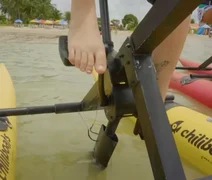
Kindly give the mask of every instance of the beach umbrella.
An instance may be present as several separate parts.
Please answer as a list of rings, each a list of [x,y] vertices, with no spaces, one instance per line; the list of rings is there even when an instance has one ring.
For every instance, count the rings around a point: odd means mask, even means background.
[[[38,21],[40,22],[38,23],[44,24],[45,22],[46,21],[42,19]]]
[[[58,23],[62,20],[57,20],[53,22],[56,24],[60,24]]]
[[[29,22],[31,23],[39,23],[39,21],[35,19],[34,19]]]
[[[60,20],[58,24],[63,25],[67,25],[68,24],[67,21],[63,20]]]
[[[46,24],[50,25],[54,24],[53,21],[47,20],[43,23]]]
[[[64,20],[62,20],[58,23],[60,24],[63,25],[68,25],[68,22]]]
[[[18,23],[23,23],[23,21],[19,19],[17,19],[13,22]]]

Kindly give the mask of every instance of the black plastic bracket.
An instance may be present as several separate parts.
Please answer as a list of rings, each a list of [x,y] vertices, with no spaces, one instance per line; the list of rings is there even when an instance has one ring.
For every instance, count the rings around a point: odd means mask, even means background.
[[[10,123],[8,118],[6,117],[0,117],[0,131],[5,131],[9,129],[7,128],[12,128],[12,127],[11,123]]]
[[[182,78],[180,81],[180,82],[182,85],[186,85],[191,83],[196,80],[198,79],[193,78],[192,79],[190,75],[187,75],[183,77]]]
[[[96,144],[95,143],[94,151],[93,155],[95,159],[97,164],[101,165],[103,169],[104,168],[107,167],[109,161],[118,142],[118,136],[117,138],[116,134],[112,134],[111,136],[107,135],[106,128],[106,126],[102,125],[100,130],[99,133]]]
[[[59,39],[59,47],[58,45],[60,57],[62,61],[65,66],[75,66],[71,64],[68,59],[68,37],[66,36],[60,36]]]

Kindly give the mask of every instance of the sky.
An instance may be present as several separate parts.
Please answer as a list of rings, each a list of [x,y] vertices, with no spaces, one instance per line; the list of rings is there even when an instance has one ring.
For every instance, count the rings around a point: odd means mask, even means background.
[[[132,13],[133,14],[140,20],[142,20],[142,19],[151,7],[151,3],[150,5],[146,0],[108,0],[109,10],[110,19],[117,19],[121,20],[124,16],[126,14]],[[56,4],[57,8],[61,10],[62,12],[66,11],[70,11],[70,4],[71,0],[52,0],[52,4]],[[99,0],[96,0],[97,10],[97,16],[99,16]],[[196,21],[196,11],[194,11],[193,13],[193,17]]]

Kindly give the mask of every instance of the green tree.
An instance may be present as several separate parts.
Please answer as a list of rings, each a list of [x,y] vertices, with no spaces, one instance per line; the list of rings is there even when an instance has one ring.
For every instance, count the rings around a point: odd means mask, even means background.
[[[128,30],[134,30],[138,24],[138,20],[137,17],[132,14],[127,14],[127,16],[126,14],[122,20],[122,23],[125,29],[126,27],[127,29]]]
[[[23,6],[22,5],[24,1],[25,0],[0,0],[1,7],[1,11],[5,14],[8,14],[13,17],[16,16],[18,18],[20,18],[20,16],[22,9]]]
[[[195,23],[195,20],[192,18],[190,23],[193,24]]]
[[[3,15],[0,15],[0,24],[6,24],[7,23],[7,19],[5,15],[1,14]]]
[[[59,10],[54,7],[53,6],[50,10],[50,14],[51,18],[55,20],[59,20],[62,19],[62,14]]]
[[[68,24],[70,22],[71,18],[71,12],[70,11],[66,11],[64,14],[64,18],[67,22],[68,20]]]
[[[42,19],[51,19],[53,20],[60,19],[62,15],[60,11],[51,4],[51,0],[0,0],[0,7],[1,11],[5,14],[8,14],[11,18],[12,22],[13,21],[18,18],[23,20],[24,22],[28,22],[33,19],[37,18]]]

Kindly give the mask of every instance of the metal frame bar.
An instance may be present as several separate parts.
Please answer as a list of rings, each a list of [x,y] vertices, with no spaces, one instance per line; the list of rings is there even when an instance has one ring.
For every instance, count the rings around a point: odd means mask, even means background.
[[[203,1],[199,0],[171,0],[173,1],[165,0],[156,0],[155,4],[154,4],[150,10],[146,15],[132,34],[131,36],[132,42],[134,46],[134,53],[139,54],[151,53],[176,27],[187,17],[191,14],[194,9]]]
[[[210,57],[197,67],[177,67],[174,69],[188,70],[196,70],[203,71],[201,70],[207,71],[211,71],[212,69],[211,67],[207,67],[211,64],[212,64],[212,56]]]
[[[165,110],[157,84],[156,74],[155,72],[154,65],[151,58],[151,52],[176,28],[196,7],[201,2],[200,0],[192,1],[175,0],[170,2],[169,0],[158,0],[135,30],[131,37],[126,39],[116,56],[111,58],[110,54],[115,54],[113,50],[110,49],[108,57],[108,66],[111,81],[113,85],[113,89],[115,89],[117,85],[124,81],[132,90],[133,96],[135,101],[135,105],[137,110],[134,115],[138,118],[140,124],[147,148],[153,172],[155,179],[166,179],[181,180],[186,179],[180,160]],[[103,19],[102,26],[103,42],[111,42],[110,37],[108,34],[109,21],[108,14],[107,0],[100,0],[100,6],[101,18]],[[117,119],[119,123],[120,119],[115,117],[120,113],[115,112],[109,122],[107,128],[113,129],[114,130],[109,132],[115,134],[115,130],[118,125],[113,122]],[[121,97],[129,97],[129,92],[128,95]],[[116,125],[108,126],[112,123]],[[117,73],[114,69],[119,70]],[[102,78],[98,80],[102,82]],[[170,148],[166,148],[168,144]]]

